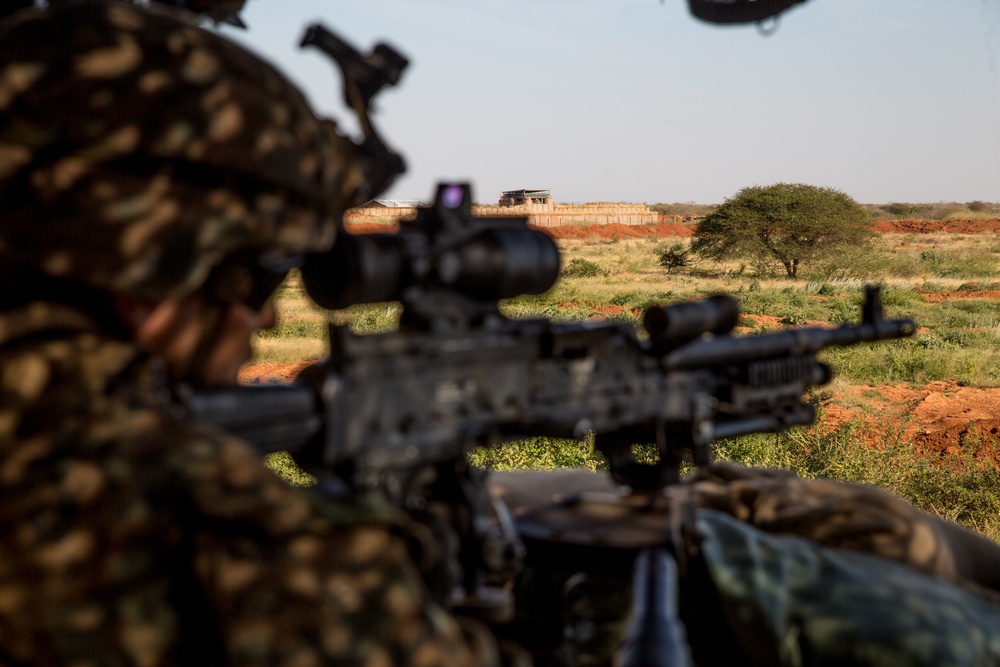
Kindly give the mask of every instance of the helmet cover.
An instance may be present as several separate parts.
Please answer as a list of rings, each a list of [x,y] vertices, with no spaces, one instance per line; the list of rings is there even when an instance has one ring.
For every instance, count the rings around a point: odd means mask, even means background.
[[[339,133],[331,121],[317,118],[300,92],[271,65],[222,37],[199,27],[180,11],[108,0],[54,5],[45,12],[22,12],[0,23],[0,191],[5,210],[0,222],[0,261],[13,262],[114,292],[155,300],[196,290],[214,266],[236,253],[289,254],[324,251],[332,244],[344,210],[354,204],[362,179],[353,144]]]

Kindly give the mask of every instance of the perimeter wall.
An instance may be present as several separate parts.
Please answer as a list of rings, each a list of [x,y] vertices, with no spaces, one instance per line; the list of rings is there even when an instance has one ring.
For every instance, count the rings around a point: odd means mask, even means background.
[[[578,205],[568,204],[533,204],[506,207],[473,205],[473,214],[478,217],[528,217],[529,224],[541,227],[553,227],[576,223],[599,224],[645,225],[660,222],[658,214],[644,205],[638,204],[606,203],[601,202]],[[344,218],[346,222],[383,221],[411,219],[416,215],[417,209],[412,207],[398,208],[358,208],[348,211]]]

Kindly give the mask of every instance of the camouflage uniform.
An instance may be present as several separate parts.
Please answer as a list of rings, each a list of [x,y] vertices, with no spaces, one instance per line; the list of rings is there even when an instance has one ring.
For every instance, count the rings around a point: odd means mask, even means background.
[[[172,13],[116,2],[57,5],[47,12],[24,11],[0,22],[0,183],[5,209],[0,225],[0,264],[7,268],[0,304],[0,664],[124,665],[209,664],[246,665],[460,665],[473,663],[456,623],[430,602],[409,560],[403,536],[385,510],[361,499],[327,500],[290,487],[268,470],[245,443],[185,421],[174,402],[161,365],[87,307],[86,299],[33,298],[31,281],[20,280],[29,293],[16,294],[18,271],[66,285],[151,301],[196,291],[220,260],[242,252],[290,254],[327,248],[360,177],[350,160],[350,148],[329,122],[320,121],[282,76],[249,54]]]
[[[526,568],[517,586],[519,640],[536,655],[538,663],[558,665],[611,665],[630,603],[633,563],[637,549],[670,545],[680,566],[678,614],[686,627],[688,644],[698,665],[780,665],[790,667],[845,665],[878,667],[1000,664],[1000,544],[920,510],[882,490],[867,486],[798,477],[789,471],[753,468],[717,461],[659,495],[624,496],[607,474],[578,470],[502,472],[491,475],[491,490],[508,505],[527,543]]]
[[[169,401],[159,365],[128,343],[109,339],[78,311],[36,303],[21,311],[0,315],[0,649],[0,662],[47,665],[106,665],[227,664],[232,665],[405,664],[469,664],[453,620],[427,603],[402,541],[377,509],[360,502],[315,501],[277,478],[243,442],[180,421]]]
[[[714,610],[732,634],[731,651],[756,665],[865,665],[873,667],[986,665],[1000,663],[1000,546],[970,531],[923,512],[881,489],[826,480],[804,480],[787,471],[754,469],[721,462],[701,470],[679,490],[680,504],[698,507],[690,544],[707,576],[688,583],[690,598],[685,619],[700,650],[718,649],[720,625],[710,626],[700,618],[706,599],[714,598],[718,606]]]
[[[815,665],[847,665],[877,667],[967,667],[1000,663],[1000,595],[975,586],[953,584],[881,557],[848,549],[831,549],[792,534],[771,534],[721,512],[702,510],[697,521],[701,552],[711,583],[702,585],[695,605],[699,605],[714,592],[721,612],[714,627],[706,627],[697,615],[685,616],[690,632],[705,644],[719,644],[721,633],[731,634],[738,653],[748,664],[799,667]]]

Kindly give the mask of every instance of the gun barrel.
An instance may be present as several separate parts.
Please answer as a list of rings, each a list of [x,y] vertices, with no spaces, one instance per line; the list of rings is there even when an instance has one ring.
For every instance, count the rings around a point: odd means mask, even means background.
[[[686,302],[665,306],[656,306],[648,308],[644,314],[643,324],[655,348],[659,351],[665,351],[691,341],[705,333],[724,334],[733,330],[739,319],[739,302],[729,295],[715,295],[703,300]]]
[[[761,360],[794,355],[811,355],[829,346],[848,346],[863,342],[871,342],[912,336],[916,331],[915,321],[908,319],[886,320],[858,325],[845,325],[830,329],[818,327],[806,327],[762,335],[738,337],[725,337],[695,341],[666,355],[663,362],[667,370],[678,370],[717,367],[754,360]]]
[[[306,387],[273,385],[225,388],[184,393],[181,398],[196,421],[222,429],[245,440],[264,453],[286,450],[296,452],[320,433],[323,426],[317,406],[315,392]]]

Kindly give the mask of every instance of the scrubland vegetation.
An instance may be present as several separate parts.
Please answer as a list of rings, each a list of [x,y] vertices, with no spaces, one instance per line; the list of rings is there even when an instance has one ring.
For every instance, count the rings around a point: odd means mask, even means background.
[[[863,205],[873,219],[882,219],[951,220],[994,219],[1000,217],[1000,203],[976,201],[962,203],[956,202],[941,202],[929,204],[893,203],[877,205],[869,204]]]
[[[734,261],[719,263],[695,260],[668,273],[660,261],[665,251],[685,252],[689,239],[602,239],[561,241],[564,269],[558,283],[546,294],[509,300],[501,308],[510,317],[546,316],[572,320],[595,316],[619,318],[641,327],[641,310],[649,305],[725,292],[737,296],[742,307],[741,333],[761,332],[788,325],[858,322],[863,285],[868,282],[882,283],[887,317],[914,317],[922,328],[916,338],[825,352],[824,360],[833,365],[840,383],[871,385],[907,383],[921,385],[940,379],[974,387],[1000,387],[1000,240],[994,235],[941,234],[880,236],[871,247],[828,258],[801,270],[797,281]],[[917,455],[898,424],[873,425],[850,422],[824,428],[822,406],[819,426],[778,435],[744,437],[718,444],[717,455],[749,464],[785,467],[811,477],[821,476],[880,485],[926,509],[1000,539],[1000,475],[994,463],[960,455],[944,459]],[[326,322],[350,323],[360,333],[393,328],[400,314],[395,304],[356,307],[329,315],[309,304],[294,276],[282,289],[278,302],[281,319],[277,330],[260,335],[256,348],[259,361],[288,362],[323,356]],[[474,463],[493,469],[576,466],[598,467],[602,464],[587,443],[537,438],[473,454]],[[829,388],[819,388],[812,398],[818,405],[830,397]],[[984,441],[997,437],[985,432]]]
[[[897,202],[885,204],[861,204],[872,220],[901,220],[905,219],[924,220],[959,220],[992,219],[1000,218],[1000,203],[977,201],[964,202],[912,203]],[[691,202],[684,203],[661,203],[649,204],[650,208],[663,215],[672,215],[690,219],[706,217],[717,210],[718,204],[699,204]]]

